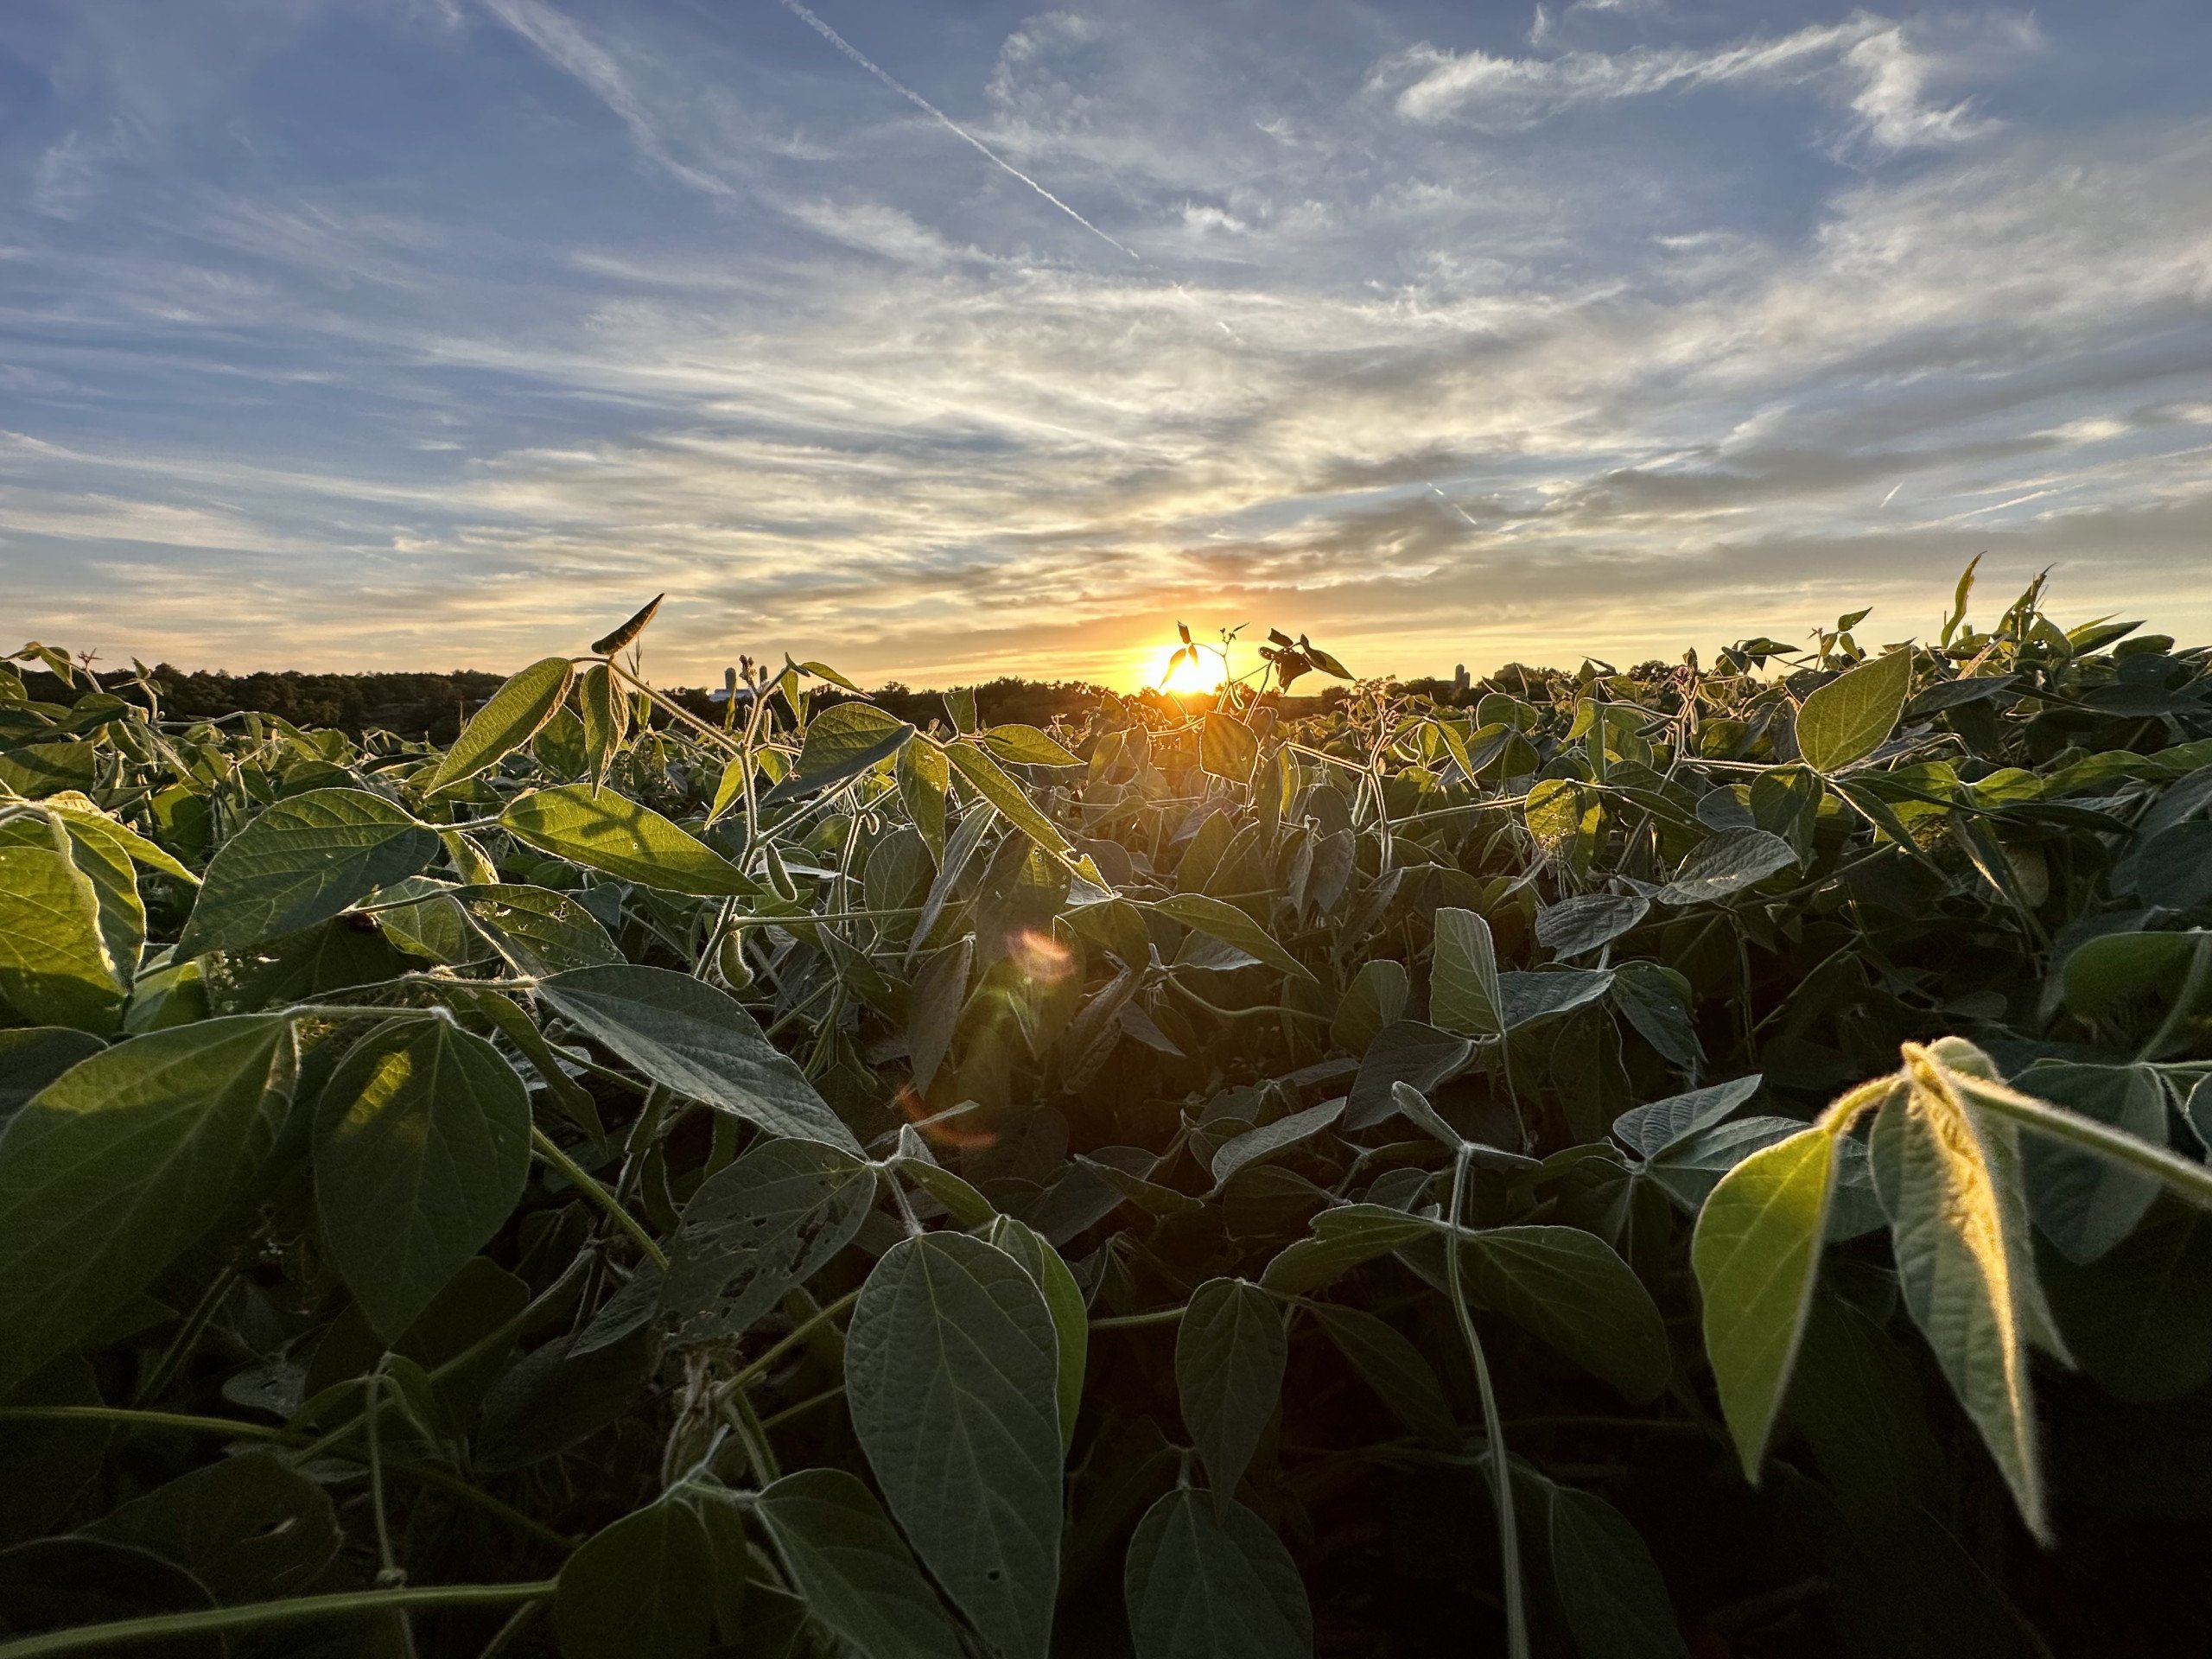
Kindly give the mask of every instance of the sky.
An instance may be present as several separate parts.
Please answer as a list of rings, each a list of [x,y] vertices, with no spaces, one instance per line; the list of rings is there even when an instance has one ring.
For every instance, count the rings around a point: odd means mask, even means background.
[[[584,645],[662,589],[646,664],[671,682],[714,681],[739,652],[826,661],[867,683],[946,684],[1005,673],[1141,683],[1175,630],[1306,632],[1363,676],[1676,656],[1762,632],[1785,639],[1871,604],[1862,639],[1929,634],[1966,561],[1983,553],[1983,618],[2044,566],[2064,620],[2120,612],[2189,639],[2212,637],[2212,19],[2201,0],[2064,0],[2031,10],[1638,0],[1363,4],[1287,0],[1119,0],[1060,8],[886,0],[11,0],[0,9],[0,649],[22,638],[200,669],[504,669]]]

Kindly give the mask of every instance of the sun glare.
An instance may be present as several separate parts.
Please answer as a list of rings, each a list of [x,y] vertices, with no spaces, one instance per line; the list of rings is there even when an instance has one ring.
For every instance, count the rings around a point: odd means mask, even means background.
[[[1224,677],[1220,658],[1211,652],[1198,652],[1194,663],[1192,653],[1179,646],[1162,653],[1147,683],[1163,691],[1179,694],[1204,694],[1217,690]],[[1176,661],[1179,652],[1182,660]]]

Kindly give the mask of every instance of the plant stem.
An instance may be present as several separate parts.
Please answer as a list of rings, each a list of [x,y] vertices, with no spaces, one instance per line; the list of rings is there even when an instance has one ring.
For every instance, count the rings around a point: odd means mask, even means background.
[[[1332,1016],[1308,1010],[1277,1004],[1261,1005],[1240,1009],[1230,1009],[1219,1007],[1170,976],[1162,981],[1185,999],[1198,1007],[1222,1019],[1231,1021],[1273,1014],[1278,1014],[1326,1024],[1331,1022]]]
[[[156,1397],[172,1379],[238,1277],[236,1268],[226,1265],[217,1275],[193,1310],[185,1325],[134,1392],[133,1404],[142,1404]]]
[[[57,1406],[50,1407],[0,1407],[0,1421],[103,1422],[122,1427],[162,1427],[181,1432],[213,1434],[302,1449],[303,1453],[329,1452],[354,1463],[361,1459],[309,1440],[304,1434],[278,1427],[207,1416],[111,1407]],[[575,1541],[442,1469],[408,1459],[386,1459],[389,1470],[444,1491],[563,1553],[575,1549]]]
[[[1186,1304],[1166,1309],[1154,1310],[1142,1313],[1090,1319],[1089,1324],[1090,1329],[1133,1328],[1179,1322],[1188,1310]]]
[[[1977,1105],[2016,1122],[2020,1127],[2153,1176],[2181,1197],[2203,1208],[2212,1209],[2212,1170],[2099,1122],[1972,1076],[1947,1071],[1946,1080]]]
[[[523,1583],[446,1586],[335,1593],[152,1616],[41,1633],[0,1643],[0,1659],[34,1659],[34,1656],[99,1650],[137,1642],[262,1627],[276,1624],[356,1613],[374,1613],[421,1607],[500,1605],[548,1598],[557,1589],[556,1582],[550,1580]]]
[[[1511,1659],[1529,1659],[1531,1651],[1525,1613],[1516,1520],[1502,1421],[1486,1360],[1468,1310],[1463,1288],[1462,1243],[1459,1233],[1471,1146],[1463,1141],[1455,1160],[1449,1213],[1454,1236],[1446,1242],[1447,1277],[1454,1313],[1476,1376],[1488,1444],[1490,1470],[1497,1512],[1509,1654]]]
[[[573,1161],[544,1132],[532,1126],[532,1149],[600,1208],[634,1242],[656,1268],[665,1273],[670,1261],[660,1245],[605,1187]]]
[[[729,1386],[738,1389],[766,1372],[778,1359],[807,1338],[815,1328],[852,1306],[857,1300],[861,1293],[856,1289],[824,1306],[736,1374]]]

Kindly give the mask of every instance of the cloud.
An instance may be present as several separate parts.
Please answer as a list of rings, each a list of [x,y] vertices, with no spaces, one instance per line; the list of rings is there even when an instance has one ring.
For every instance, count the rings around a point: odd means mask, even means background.
[[[1574,106],[1728,86],[1806,86],[1850,110],[1853,136],[1883,151],[1953,144],[1996,130],[1997,122],[1974,113],[1970,102],[1931,103],[1929,85],[1942,74],[1989,67],[2036,48],[2041,38],[2031,18],[1992,20],[1947,51],[1924,39],[1927,30],[1864,12],[1841,24],[1810,26],[1785,35],[1754,38],[1717,48],[1637,47],[1617,52],[1574,50],[1548,57],[1510,58],[1476,50],[1459,54],[1422,43],[1387,57],[1370,73],[1370,89],[1394,92],[1394,108],[1406,119],[1427,124],[1451,120],[1503,130],[1528,127]],[[1540,10],[1533,45],[1549,35],[1548,16]]]
[[[961,67],[885,60],[999,152],[1090,207],[1147,257],[1124,261],[962,151],[802,29],[707,63],[658,12],[599,10],[589,35],[541,0],[488,0],[504,29],[452,31],[426,10],[414,37],[469,86],[513,32],[597,100],[564,120],[527,97],[470,106],[472,143],[439,141],[453,178],[291,176],[277,144],[239,175],[124,179],[98,214],[19,227],[7,249],[11,436],[0,434],[0,585],[42,634],[224,665],[499,664],[576,646],[664,587],[656,671],[705,681],[739,648],[817,658],[865,677],[944,682],[1007,670],[1121,677],[1174,621],[1302,627],[1366,671],[1592,652],[1619,661],[1877,602],[1902,637],[1976,550],[2008,577],[2058,558],[2067,601],[2101,609],[2152,588],[2212,627],[2212,598],[2190,583],[2212,480],[2212,125],[2156,118],[1997,128],[1961,99],[2009,59],[1998,22],[1868,18],[1745,42],[1501,58],[1414,119],[1402,100],[1464,57],[1405,47],[1363,12],[1287,70],[1281,46],[1172,15],[1035,17]],[[1653,99],[1727,86],[1804,89],[1729,113],[1745,142],[1688,156]],[[1610,102],[1632,143],[1563,126],[1536,143],[1470,143],[1468,131]],[[1847,130],[1868,151],[1920,150],[1910,168],[1834,168],[1804,142]],[[1679,25],[1583,13],[1571,38]],[[89,108],[39,138],[105,130]],[[639,188],[638,156],[687,188]]]
[[[714,174],[681,160],[673,152],[658,113],[634,87],[630,76],[613,55],[566,16],[537,0],[481,0],[486,10],[529,42],[557,67],[590,91],[623,123],[639,152],[677,180],[714,196],[730,196],[733,187]]]

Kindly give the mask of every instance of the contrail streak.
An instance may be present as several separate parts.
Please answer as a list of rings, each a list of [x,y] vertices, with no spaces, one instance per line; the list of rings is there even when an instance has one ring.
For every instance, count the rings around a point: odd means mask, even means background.
[[[904,86],[849,43],[817,14],[798,0],[779,0],[784,7],[818,33],[836,49],[891,90],[916,105],[1008,175],[1022,183],[1085,229],[1131,259],[1141,261],[1137,252],[1117,241],[1037,181],[1015,168],[920,95]]]
[[[1899,492],[1902,488],[1902,480],[1890,490],[1883,499],[1879,508],[1885,508]]]
[[[1465,521],[1470,526],[1478,530],[1483,527],[1456,502],[1430,481],[1427,486],[1442,501]]]

